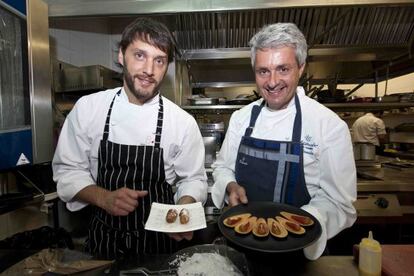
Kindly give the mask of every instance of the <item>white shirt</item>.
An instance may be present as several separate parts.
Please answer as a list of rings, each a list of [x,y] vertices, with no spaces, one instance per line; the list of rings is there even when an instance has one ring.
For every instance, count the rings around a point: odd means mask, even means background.
[[[301,106],[302,116],[302,126],[301,141],[304,146],[304,170],[306,185],[311,197],[310,203],[301,207],[316,217],[322,225],[322,234],[319,240],[304,251],[308,259],[316,259],[323,253],[327,239],[331,238],[344,229],[351,226],[356,221],[356,211],[352,204],[356,199],[356,171],[350,134],[347,125],[332,111],[306,96],[302,87],[298,87],[297,92]],[[249,124],[252,107],[261,103],[262,98],[232,114],[226,135],[216,161],[212,166],[214,170],[213,175],[215,182],[212,188],[212,200],[218,208],[224,204],[227,183],[235,180],[235,164],[239,145],[246,128]],[[252,133],[252,137],[271,140],[292,141],[292,132],[296,110],[293,98],[287,108],[275,112],[266,107],[262,109]]]
[[[98,153],[99,145],[103,135],[104,125],[111,101],[120,88],[116,88],[85,96],[79,99],[72,110],[68,115],[61,131],[58,143],[52,163],[54,179],[57,183],[57,192],[60,198],[67,203],[68,209],[73,211],[78,210],[86,206],[85,202],[75,201],[74,196],[85,187],[96,184],[98,165]],[[204,146],[200,131],[194,118],[163,96],[164,111],[161,144],[163,151],[164,164],[166,180],[170,185],[176,183],[178,188],[174,198],[175,202],[184,195],[188,195],[204,203],[207,198],[207,179],[204,166]],[[159,107],[159,99],[158,95],[145,104],[141,106],[130,103],[123,88],[121,94],[115,99],[110,120],[109,140],[115,143],[134,145],[154,145],[156,125]]]
[[[385,125],[382,119],[376,117],[371,113],[366,113],[365,115],[357,119],[352,126],[352,130],[353,142],[366,143],[370,143],[378,146],[380,145],[378,135],[382,135],[386,134]]]

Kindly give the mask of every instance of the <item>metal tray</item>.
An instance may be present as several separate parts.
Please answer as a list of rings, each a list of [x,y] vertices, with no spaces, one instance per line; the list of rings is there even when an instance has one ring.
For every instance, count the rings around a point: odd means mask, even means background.
[[[219,104],[219,98],[205,98],[199,97],[201,98],[188,99],[190,105],[215,105]]]
[[[227,210],[220,216],[218,224],[220,230],[224,237],[235,244],[256,251],[273,253],[282,252],[288,252],[298,250],[308,246],[315,242],[320,236],[322,232],[321,226],[317,219],[309,213],[299,208],[290,205],[272,202],[250,202],[246,205],[238,205]],[[281,211],[285,211],[309,217],[315,222],[311,227],[305,227],[306,233],[302,235],[296,235],[289,233],[287,237],[283,239],[278,239],[270,235],[264,238],[256,238],[253,234],[241,235],[235,232],[233,228],[226,227],[223,223],[224,219],[230,216],[243,213],[250,213],[254,216],[266,218],[273,217],[280,214]]]

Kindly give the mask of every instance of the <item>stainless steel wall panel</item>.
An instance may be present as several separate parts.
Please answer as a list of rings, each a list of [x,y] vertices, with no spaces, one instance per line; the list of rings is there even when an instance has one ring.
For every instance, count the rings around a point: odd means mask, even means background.
[[[28,51],[29,61],[29,83],[31,98],[32,129],[33,131],[33,164],[51,161],[53,154],[53,120],[51,94],[50,59],[49,52],[49,38],[48,15],[48,5],[40,0],[27,0],[27,8],[28,14],[27,18],[29,47]]]

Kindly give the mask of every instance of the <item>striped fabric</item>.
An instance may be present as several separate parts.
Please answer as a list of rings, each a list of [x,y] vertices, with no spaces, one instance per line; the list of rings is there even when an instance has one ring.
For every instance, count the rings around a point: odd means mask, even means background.
[[[89,234],[86,246],[88,251],[95,256],[108,259],[123,258],[132,255],[147,254],[170,253],[175,250],[175,242],[163,233],[144,231],[144,224],[148,217],[152,202],[173,204],[173,194],[171,186],[166,182],[164,169],[163,150],[160,146],[163,120],[163,104],[162,99],[160,95],[158,117],[156,129],[155,146],[147,146],[125,145],[113,143],[108,140],[110,128],[110,119],[113,105],[116,97],[120,95],[120,90],[112,101],[107,115],[102,139],[99,150],[99,160],[97,184],[106,189],[112,191],[125,187],[136,190],[145,190],[149,192],[147,196],[139,199],[139,204],[136,210],[125,216],[112,216],[102,209],[95,207],[94,215],[89,228]]]

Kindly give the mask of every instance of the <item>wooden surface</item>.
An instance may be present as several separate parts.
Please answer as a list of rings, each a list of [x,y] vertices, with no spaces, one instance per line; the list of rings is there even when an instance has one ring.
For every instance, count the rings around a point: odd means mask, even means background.
[[[414,244],[412,245],[382,245],[382,268],[383,276],[409,276],[414,275]]]

